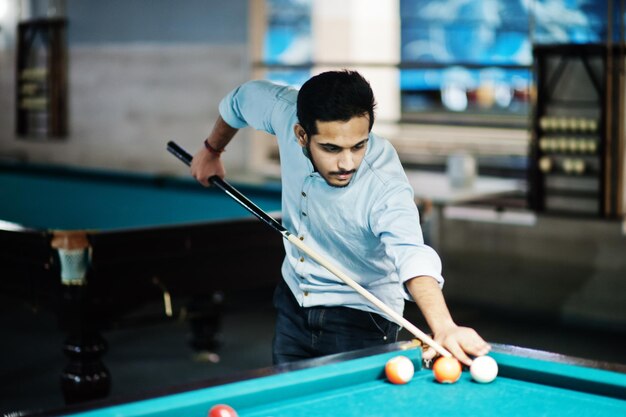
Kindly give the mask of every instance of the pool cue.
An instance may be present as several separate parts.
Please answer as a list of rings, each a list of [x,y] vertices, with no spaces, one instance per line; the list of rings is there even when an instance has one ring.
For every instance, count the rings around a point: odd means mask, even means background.
[[[351,278],[305,244],[296,236],[287,231],[283,226],[219,176],[215,175],[209,178],[209,182],[218,187],[242,206],[279,233],[290,242],[344,282],[358,293],[392,318],[398,324],[405,328],[416,337],[426,344],[433,348],[436,352],[443,356],[448,357],[452,356],[446,349],[375,296]],[[171,140],[167,146],[167,150],[190,167],[192,156]]]

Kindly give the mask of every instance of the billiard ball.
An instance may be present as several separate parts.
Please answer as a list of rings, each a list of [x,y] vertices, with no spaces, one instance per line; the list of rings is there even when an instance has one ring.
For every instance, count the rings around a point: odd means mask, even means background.
[[[385,367],[385,373],[388,380],[394,384],[405,384],[413,378],[414,374],[414,366],[412,361],[408,357],[401,355],[392,358],[387,361]]]
[[[437,381],[441,383],[454,383],[460,378],[462,370],[460,362],[456,359],[452,357],[441,357],[436,360],[433,366],[433,370],[434,376]]]
[[[476,382],[483,383],[489,383],[493,381],[496,377],[498,373],[498,366],[496,362],[492,357],[488,356],[482,356],[474,359],[470,367],[470,373],[472,377]]]
[[[227,405],[223,404],[219,404],[212,407],[211,408],[209,412],[208,417],[238,417],[238,415],[235,410],[231,407]]]

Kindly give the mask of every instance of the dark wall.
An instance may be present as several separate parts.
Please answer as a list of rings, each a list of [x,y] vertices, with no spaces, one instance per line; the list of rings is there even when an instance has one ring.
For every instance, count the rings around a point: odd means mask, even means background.
[[[239,44],[247,42],[248,32],[248,0],[116,0],[66,0],[66,14],[69,20],[68,39],[70,44],[133,43],[137,42],[158,43],[199,43]]]

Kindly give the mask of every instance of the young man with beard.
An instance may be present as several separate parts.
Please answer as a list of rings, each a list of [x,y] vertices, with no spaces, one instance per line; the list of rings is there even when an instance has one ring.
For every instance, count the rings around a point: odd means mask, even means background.
[[[206,187],[211,175],[225,176],[225,170],[219,156],[239,129],[248,126],[276,135],[279,144],[282,184],[282,220],[284,227],[342,270],[399,314],[403,312],[405,300],[414,300],[424,316],[436,340],[464,364],[471,365],[471,356],[485,355],[491,348],[473,329],[456,325],[451,316],[442,293],[441,261],[435,251],[424,244],[413,193],[396,152],[388,141],[372,133],[375,102],[370,84],[356,71],[330,71],[312,77],[298,90],[264,81],[251,81],[235,89],[222,100],[219,107],[220,115],[204,145],[194,156],[191,170],[194,177]],[[273,361],[280,363],[348,351],[396,341],[400,327],[339,279],[285,240],[286,256],[282,266],[282,279],[275,292],[274,303],[278,313],[273,344]],[[434,349],[425,352],[425,359],[435,355]]]

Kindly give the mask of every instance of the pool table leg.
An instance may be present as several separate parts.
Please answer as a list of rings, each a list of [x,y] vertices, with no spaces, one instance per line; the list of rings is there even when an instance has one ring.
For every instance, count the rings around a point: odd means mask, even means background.
[[[61,387],[65,401],[69,404],[103,398],[109,395],[111,385],[111,374],[102,361],[102,357],[108,349],[108,345],[100,332],[100,325],[94,319],[87,294],[88,286],[65,286],[62,288],[63,294],[63,299],[61,308],[62,322],[68,334],[63,346],[63,350],[69,361],[61,375]]]
[[[211,294],[200,296],[194,296],[189,302],[186,309],[187,320],[190,326],[191,332],[191,337],[190,344],[193,349],[200,352],[216,352],[220,347],[222,343],[221,323],[224,295],[221,291],[216,291]]]

